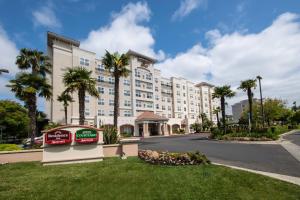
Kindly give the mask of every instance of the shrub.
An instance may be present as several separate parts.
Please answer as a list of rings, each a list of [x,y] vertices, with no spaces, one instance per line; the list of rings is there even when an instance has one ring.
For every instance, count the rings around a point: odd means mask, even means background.
[[[212,127],[211,130],[211,137],[215,139],[218,138],[223,135],[222,130],[220,130],[220,129],[216,127]]]
[[[139,151],[139,157],[143,160],[147,162],[152,164],[169,165],[192,165],[209,164],[210,162],[206,157],[206,156],[197,151],[198,152],[178,153],[160,152],[148,150],[142,150],[144,151]]]
[[[22,150],[22,148],[15,144],[0,144],[0,151],[11,151]]]
[[[105,127],[103,131],[103,136],[104,144],[114,144],[118,143],[119,140],[117,130],[115,127]]]

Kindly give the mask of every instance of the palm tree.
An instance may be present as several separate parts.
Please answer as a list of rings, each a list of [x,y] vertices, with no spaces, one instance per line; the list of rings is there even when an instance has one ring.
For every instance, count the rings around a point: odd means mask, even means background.
[[[73,99],[70,94],[66,92],[62,92],[62,94],[57,97],[57,101],[62,102],[63,104],[65,116],[65,124],[67,125],[68,120],[67,119],[67,107],[68,107],[70,102],[73,102]]]
[[[223,85],[225,86],[215,87],[214,92],[212,96],[214,98],[220,98],[221,104],[222,122],[224,134],[226,133],[226,116],[225,107],[226,101],[225,103],[225,98],[230,98],[234,96],[235,94],[236,93],[231,90],[231,86],[229,85]]]
[[[45,97],[47,99],[51,98],[52,93],[51,91],[51,87],[45,78],[46,74],[51,74],[51,64],[48,57],[44,55],[41,51],[22,48],[19,54],[16,59],[16,64],[20,70],[24,70],[22,73],[17,74],[15,79],[10,81],[9,87],[11,88],[11,91],[15,92],[16,97],[25,102],[25,103],[28,108],[28,112],[30,119],[30,126],[29,126],[31,138],[31,146],[34,142],[34,138],[36,134],[36,122],[37,100],[37,94],[41,97]],[[30,73],[25,70],[30,70],[31,69]]]
[[[260,96],[261,111],[262,123],[264,127],[265,121],[264,111],[263,102],[262,92],[261,83],[262,77],[258,75],[256,78],[257,78],[259,82]]]
[[[105,55],[102,59],[102,63],[105,67],[107,70],[111,71],[115,79],[114,90],[115,91],[114,98],[114,125],[117,129],[118,125],[119,107],[119,82],[121,77],[127,77],[131,71],[125,67],[129,64],[129,56],[126,54],[121,54],[121,55],[117,52],[113,53],[115,54],[111,54],[107,50]]]
[[[17,57],[16,63],[18,66],[18,68],[22,70],[31,69],[31,73],[34,74],[39,74],[45,77],[47,73],[48,74],[51,74],[51,68],[52,66],[50,62],[48,57],[43,54],[43,52],[36,50],[34,50],[23,48],[20,50],[20,54]]]
[[[253,104],[253,97],[252,88],[255,89],[256,87],[256,79],[247,79],[249,80],[241,81],[240,87],[237,89],[240,89],[246,92],[247,92],[249,107],[249,111],[250,127],[249,127],[251,130],[251,126],[253,122],[253,108],[252,110]]]
[[[63,81],[65,85],[66,89],[65,92],[68,93],[72,93],[76,91],[78,91],[79,111],[79,123],[80,125],[84,125],[85,117],[85,96],[86,92],[92,96],[97,97],[99,97],[99,94],[96,88],[96,79],[95,79],[91,77],[92,71],[90,71],[83,67],[76,67],[72,68],[67,68],[66,72],[63,76]]]
[[[213,114],[215,114],[217,119],[217,125],[219,129],[220,127],[220,125],[219,114],[221,110],[219,106],[217,107],[213,110]]]
[[[14,92],[16,97],[21,100],[25,102],[26,106],[27,108],[28,106],[28,113],[30,120],[29,128],[31,137],[31,145],[35,144],[34,143],[34,139],[36,135],[37,127],[36,128],[37,120],[37,96],[47,98],[45,99],[50,99],[52,95],[51,89],[53,88],[51,86],[45,78],[39,75],[35,74],[26,73],[22,72],[23,73],[18,73],[15,78],[15,79],[8,81],[11,83],[7,86],[12,90],[10,91]]]

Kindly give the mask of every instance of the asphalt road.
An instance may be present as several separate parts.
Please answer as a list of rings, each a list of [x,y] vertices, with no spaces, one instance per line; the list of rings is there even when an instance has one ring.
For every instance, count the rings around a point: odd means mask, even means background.
[[[283,138],[290,141],[291,142],[299,146],[300,146],[300,131],[289,135],[284,136]]]
[[[160,137],[143,139],[139,145],[139,149],[146,149],[175,152],[199,151],[205,154],[211,161],[241,167],[268,172],[300,177],[300,162],[290,155],[281,145],[273,144],[248,144],[234,143],[223,141],[208,140],[205,135],[186,135],[188,136]]]

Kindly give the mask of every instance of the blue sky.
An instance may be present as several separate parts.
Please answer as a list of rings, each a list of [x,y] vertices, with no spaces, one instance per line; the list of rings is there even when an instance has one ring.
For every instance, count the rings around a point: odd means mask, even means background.
[[[6,0],[0,0],[0,66],[11,66],[11,75],[0,76],[1,98],[10,98],[14,96],[3,86],[17,70],[13,63],[19,48],[26,47],[46,50],[46,31],[53,31],[81,41],[82,47],[96,52],[100,57],[105,49],[115,51],[126,52],[129,48],[159,59],[157,66],[165,76],[182,76],[195,82],[208,81],[217,85],[230,84],[235,90],[240,81],[249,78],[253,78],[259,74],[263,77],[265,96],[281,98],[290,102],[300,100],[300,90],[297,86],[300,75],[300,25],[299,21],[300,9],[300,1],[294,0],[228,0],[224,1],[216,0],[171,0],[133,1],[117,0],[107,1],[85,0],[51,0],[47,1],[29,0],[10,1]],[[246,98],[245,93],[240,92],[230,103]],[[39,106],[43,108],[41,101]]]

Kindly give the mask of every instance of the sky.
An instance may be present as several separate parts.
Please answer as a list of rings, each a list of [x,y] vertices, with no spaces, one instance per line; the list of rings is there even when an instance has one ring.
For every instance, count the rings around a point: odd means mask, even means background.
[[[229,105],[246,98],[246,93],[237,89],[241,80],[253,79],[259,74],[262,78],[263,97],[278,98],[287,101],[290,106],[294,100],[300,104],[300,0],[294,0],[163,0],[140,1],[112,0],[108,1],[90,0],[0,0],[0,66],[8,68],[11,72],[0,76],[0,99],[15,99],[13,94],[4,86],[18,71],[14,61],[20,49],[24,47],[46,51],[46,31],[52,31],[79,40],[82,48],[96,52],[101,59],[105,50],[113,51],[126,52],[130,49],[157,59],[155,66],[161,70],[163,75],[167,77],[176,76],[182,77],[197,83],[203,81],[211,83],[217,86],[226,85],[231,85],[232,89],[237,92],[236,96],[228,101]],[[39,98],[39,109],[44,110],[44,101]],[[259,92],[258,87],[254,92],[254,96],[259,98]]]

